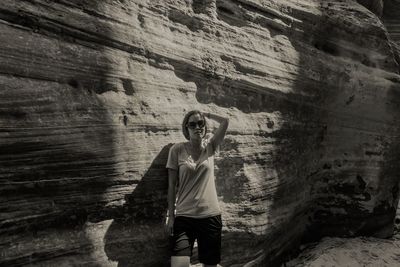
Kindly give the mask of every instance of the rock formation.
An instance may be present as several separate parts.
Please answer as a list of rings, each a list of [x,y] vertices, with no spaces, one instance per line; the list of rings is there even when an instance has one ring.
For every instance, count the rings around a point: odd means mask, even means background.
[[[398,199],[399,131],[398,127],[400,79],[393,46],[383,25],[376,15],[355,1],[311,0],[307,1],[215,0],[121,0],[117,1],[41,0],[2,1],[0,9],[0,182],[0,246],[2,266],[54,266],[58,265],[111,266],[164,266],[167,261],[167,241],[163,233],[163,218],[166,208],[166,159],[170,145],[184,140],[179,127],[184,114],[192,108],[228,115],[231,122],[225,142],[216,160],[216,179],[224,221],[222,266],[275,266],[302,241],[315,240],[326,235],[348,236],[367,235],[386,237],[391,235]]]
[[[297,258],[284,264],[288,267],[310,267],[333,266],[349,266],[353,267],[376,266],[397,266],[400,259],[399,253],[400,243],[400,239],[382,239],[370,237],[343,238],[325,237],[317,244],[308,244],[307,246]]]
[[[383,10],[384,6],[384,0],[357,0],[358,4],[359,3],[374,13],[379,17],[383,16],[382,15]]]
[[[385,3],[383,10],[383,14],[382,19],[390,35],[391,40],[391,44],[393,45],[395,51],[397,51],[396,55],[396,59],[399,64],[400,62],[400,1],[396,0],[386,0]]]

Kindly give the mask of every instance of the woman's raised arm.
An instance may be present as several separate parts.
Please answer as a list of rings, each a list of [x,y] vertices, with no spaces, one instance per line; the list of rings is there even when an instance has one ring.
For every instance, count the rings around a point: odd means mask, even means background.
[[[219,123],[219,127],[218,128],[213,136],[210,141],[211,141],[214,147],[215,148],[219,146],[222,142],[223,141],[226,134],[227,129],[229,124],[229,119],[225,117],[220,116],[215,114],[209,113],[204,113],[205,117],[216,121]]]

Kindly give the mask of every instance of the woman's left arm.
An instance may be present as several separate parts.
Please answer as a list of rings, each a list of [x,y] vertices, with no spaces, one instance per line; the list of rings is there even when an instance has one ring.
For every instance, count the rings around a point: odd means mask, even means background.
[[[212,119],[218,122],[219,123],[219,127],[218,128],[213,136],[210,141],[213,144],[214,148],[218,147],[222,142],[226,134],[227,129],[229,124],[229,119],[225,117],[220,116],[215,114],[209,113],[204,113],[205,117]]]

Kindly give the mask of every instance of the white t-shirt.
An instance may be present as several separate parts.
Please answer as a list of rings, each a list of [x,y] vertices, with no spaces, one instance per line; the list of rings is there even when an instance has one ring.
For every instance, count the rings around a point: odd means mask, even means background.
[[[194,161],[188,152],[185,146],[185,143],[178,143],[173,145],[170,149],[166,167],[172,169],[177,170],[179,175],[176,204],[176,216],[184,216],[196,218],[202,218],[214,216],[222,214],[221,213],[216,192],[214,170],[214,156],[216,148],[214,146],[211,142],[207,142],[206,146],[201,153],[198,160]]]

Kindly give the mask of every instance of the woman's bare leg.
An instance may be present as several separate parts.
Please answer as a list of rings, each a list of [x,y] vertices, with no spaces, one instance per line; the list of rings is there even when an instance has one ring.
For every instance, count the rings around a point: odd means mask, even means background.
[[[172,256],[171,259],[171,267],[189,267],[190,265],[190,257],[188,256]]]

